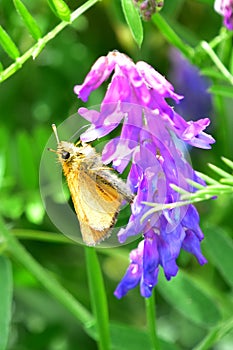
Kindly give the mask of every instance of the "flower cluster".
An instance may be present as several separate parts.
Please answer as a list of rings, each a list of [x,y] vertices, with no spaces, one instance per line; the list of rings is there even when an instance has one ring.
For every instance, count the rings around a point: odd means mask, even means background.
[[[224,24],[229,30],[233,30],[233,0],[215,0],[214,7],[216,12],[223,16],[224,18]]]
[[[108,134],[122,122],[121,135],[114,138],[107,143],[102,154],[103,161],[107,164],[111,162],[113,167],[121,174],[130,162],[131,165],[127,180],[132,192],[136,194],[135,199],[131,206],[131,214],[128,224],[118,232],[118,238],[121,243],[125,242],[129,236],[133,236],[142,233],[143,237],[137,248],[130,253],[130,265],[115,292],[116,297],[120,298],[139,283],[142,296],[149,297],[157,281],[159,266],[163,268],[165,275],[168,280],[178,272],[176,261],[182,248],[194,255],[200,264],[204,264],[206,260],[201,253],[200,242],[203,238],[203,234],[199,226],[199,215],[193,205],[167,210],[149,215],[146,220],[142,221],[142,216],[147,212],[149,207],[145,202],[155,203],[173,203],[179,200],[180,195],[171,188],[171,184],[177,185],[189,191],[195,191],[185,180],[189,178],[202,183],[184,156],[181,145],[181,140],[190,145],[208,149],[214,141],[212,137],[203,131],[209,124],[208,118],[187,122],[166,102],[167,97],[177,103],[183,98],[175,93],[171,84],[148,64],[142,61],[135,64],[125,55],[118,52],[111,52],[105,57],[100,57],[93,66],[82,84],[75,86],[74,91],[83,101],[87,101],[89,94],[96,89],[113,73],[112,79],[101,105],[100,111],[79,108],[79,114],[92,123],[90,128],[81,135],[81,139],[88,142]]]
[[[149,21],[150,20],[152,15],[157,12],[161,10],[163,6],[164,2],[163,0],[133,0],[133,2],[138,9],[142,17],[145,21]]]

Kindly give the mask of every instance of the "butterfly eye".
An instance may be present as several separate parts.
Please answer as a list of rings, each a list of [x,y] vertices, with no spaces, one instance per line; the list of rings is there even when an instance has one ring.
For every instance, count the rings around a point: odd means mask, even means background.
[[[65,160],[69,159],[70,155],[70,153],[66,151],[63,151],[61,155],[63,160],[64,158]]]

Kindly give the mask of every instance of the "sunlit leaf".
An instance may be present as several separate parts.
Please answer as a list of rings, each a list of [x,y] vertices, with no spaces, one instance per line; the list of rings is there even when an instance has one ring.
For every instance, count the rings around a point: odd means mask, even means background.
[[[222,161],[226,164],[233,170],[233,161],[230,160],[230,159],[223,157],[221,157]]]
[[[125,18],[128,25],[131,31],[133,37],[140,48],[143,40],[143,28],[140,16],[138,11],[133,4],[132,0],[121,0],[122,7]]]
[[[222,177],[224,178],[228,178],[231,179],[232,177],[233,176],[229,173],[225,171],[219,167],[216,166],[216,165],[209,163],[208,165],[211,169]]]
[[[40,38],[41,38],[41,32],[39,27],[35,20],[31,15],[21,0],[13,0],[15,5],[16,9],[20,15],[28,30],[34,39],[37,40]]]
[[[20,53],[18,49],[13,41],[8,34],[2,27],[0,24],[0,44],[5,51],[12,59],[16,60],[20,55]]]
[[[0,350],[6,350],[8,341],[10,323],[12,310],[12,296],[13,292],[12,273],[11,264],[9,260],[4,256],[0,256],[0,298],[1,303],[0,312]]]
[[[48,0],[48,2],[52,10],[55,14],[56,16],[65,21],[68,22],[70,21],[70,17],[71,13],[69,8],[67,4],[62,0]]]
[[[26,215],[29,221],[35,224],[41,224],[43,219],[45,210],[43,205],[41,199],[37,197],[35,197],[27,203],[26,208]]]

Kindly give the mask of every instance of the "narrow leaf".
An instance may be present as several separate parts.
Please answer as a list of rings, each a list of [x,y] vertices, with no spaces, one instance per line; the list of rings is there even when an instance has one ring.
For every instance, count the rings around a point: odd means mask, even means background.
[[[233,330],[233,318],[230,318],[229,320],[222,322],[212,329],[210,331],[206,336],[193,350],[206,350],[213,349],[213,346],[217,343],[226,335]],[[220,345],[219,349],[222,348]],[[226,348],[227,350],[227,345]]]
[[[233,276],[232,272],[233,260],[233,244],[231,239],[227,235],[222,228],[214,227],[208,227],[204,229],[205,235],[205,240],[203,241],[203,245],[205,248],[206,253],[208,257],[220,272],[222,276],[229,285],[233,287]]]
[[[12,298],[13,288],[11,263],[5,256],[0,256],[0,298],[1,302],[0,313],[0,350],[6,350],[8,340],[11,316]]]
[[[0,44],[4,50],[12,59],[16,60],[20,55],[20,53],[18,49],[13,41],[8,34],[2,27],[0,24]]]
[[[221,156],[222,161],[226,164],[233,170],[233,161],[229,160],[228,158],[222,157]]]
[[[114,323],[110,325],[111,334],[111,338],[114,349],[116,349],[139,350],[144,348],[146,349],[150,349],[150,341],[146,332],[142,330],[135,328],[127,326],[129,325],[117,324]]]
[[[28,30],[32,36],[36,41],[42,36],[41,31],[38,25],[35,20],[31,15],[21,0],[13,0],[16,9],[20,15]]]
[[[134,39],[140,48],[143,40],[143,29],[141,19],[138,11],[133,4],[132,0],[121,0],[122,7],[125,18]]]
[[[226,184],[232,186],[233,186],[233,177],[230,179],[231,178],[227,179],[221,179],[220,182],[224,184]],[[233,191],[233,187],[231,190]],[[230,187],[229,190],[230,192]]]
[[[186,178],[187,183],[193,186],[194,188],[201,189],[205,188],[205,186],[204,186],[199,183],[197,183],[197,182],[192,180],[188,178]]]
[[[88,275],[88,279],[90,292],[91,302],[96,321],[96,328],[98,333],[99,343],[100,344],[99,348],[104,350],[105,349],[109,349],[110,340],[109,327],[108,305],[107,301],[106,292],[105,288],[102,274],[98,258],[96,251],[93,247],[86,247],[85,250],[87,271]]]
[[[212,93],[216,95],[222,96],[224,97],[233,98],[233,88],[232,86],[216,85],[212,85],[208,90],[208,92]]]
[[[206,76],[210,78],[214,78],[219,79],[221,80],[225,78],[221,73],[214,68],[210,67],[206,67],[200,70],[200,74]]]
[[[197,171],[195,171],[196,174],[203,179],[206,183],[214,185],[215,183],[216,185],[219,184],[219,182],[212,178],[208,176],[207,175]]]
[[[170,184],[170,187],[177,192],[181,194],[191,194],[189,192],[178,186],[174,184]]]
[[[0,61],[0,72],[2,72],[4,68],[3,67],[2,63]]]
[[[168,303],[172,306],[186,318],[198,325],[206,327],[210,327],[214,325],[218,322],[220,318],[220,314],[215,302],[202,290],[195,284],[191,277],[186,275],[180,271],[179,271],[178,275],[170,281],[165,280],[165,278],[161,276],[158,284],[158,288],[160,293]]]
[[[70,20],[71,11],[70,10],[67,4],[62,0],[47,0],[52,10],[58,18],[67,22],[71,21]]]
[[[230,178],[231,180],[232,176],[232,175],[218,167],[213,164],[209,163],[208,165],[211,169],[224,178]]]

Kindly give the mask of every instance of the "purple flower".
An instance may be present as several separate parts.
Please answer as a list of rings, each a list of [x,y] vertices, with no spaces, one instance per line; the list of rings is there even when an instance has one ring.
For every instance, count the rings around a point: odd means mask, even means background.
[[[215,0],[214,7],[215,11],[224,17],[224,24],[228,30],[233,30],[233,0]]]
[[[143,222],[142,217],[150,208],[144,202],[157,203],[174,203],[180,200],[180,194],[173,190],[170,185],[175,184],[190,192],[196,190],[186,182],[187,177],[203,184],[185,158],[180,145],[181,141],[194,146],[208,149],[214,141],[212,137],[204,132],[209,123],[208,118],[187,122],[166,102],[167,97],[178,103],[183,98],[175,93],[173,87],[168,81],[145,62],[139,62],[135,64],[126,56],[118,52],[111,52],[106,56],[98,59],[85,79],[83,84],[75,86],[75,92],[83,101],[87,101],[89,94],[113,73],[112,79],[102,103],[99,111],[80,108],[78,113],[92,123],[90,128],[81,135],[81,139],[88,142],[106,135],[122,123],[121,134],[109,141],[104,148],[102,155],[103,162],[107,164],[111,162],[113,167],[121,174],[130,162],[130,166],[127,182],[135,196],[134,201],[131,206],[131,214],[128,224],[118,232],[118,238],[120,243],[126,242],[127,238],[141,233],[143,238],[138,247],[130,253],[130,265],[115,292],[116,297],[121,298],[131,289],[140,284],[141,295],[148,298],[157,282],[159,266],[163,268],[165,276],[169,280],[178,273],[178,267],[176,261],[182,248],[195,256],[200,264],[204,264],[206,260],[201,253],[200,246],[203,235],[199,226],[199,217],[195,208],[191,205],[181,207],[150,214]]]

